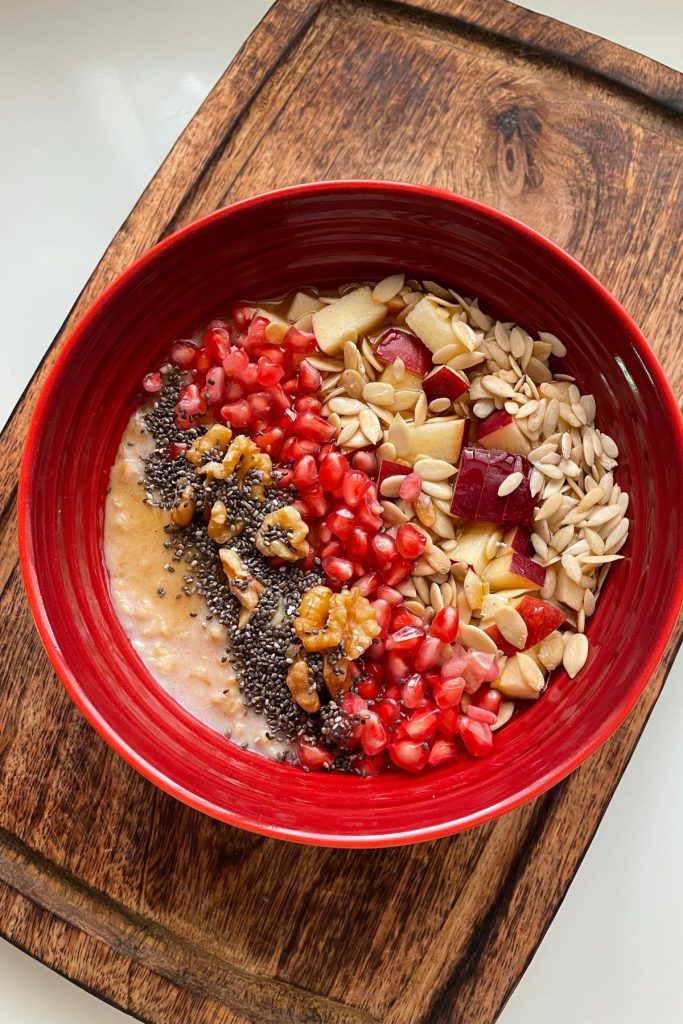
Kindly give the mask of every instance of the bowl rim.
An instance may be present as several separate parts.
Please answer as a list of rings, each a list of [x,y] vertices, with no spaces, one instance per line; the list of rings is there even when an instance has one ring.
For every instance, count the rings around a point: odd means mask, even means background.
[[[683,419],[672,389],[661,366],[638,327],[614,296],[580,263],[549,238],[514,217],[478,200],[432,186],[381,179],[339,179],[304,183],[271,190],[230,203],[186,225],[148,249],[120,273],[94,300],[66,339],[38,395],[26,435],[18,486],[18,540],[20,563],[29,605],[51,665],[77,707],[102,738],[130,765],[165,792],[189,806],[223,822],[263,836],[305,844],[341,848],[374,848],[404,845],[448,836],[487,822],[543,794],[577,768],[622,724],[643,692],[667,645],[683,602],[683,569],[677,572],[674,597],[656,633],[650,651],[611,714],[601,722],[590,739],[575,752],[517,792],[468,816],[432,825],[377,834],[343,835],[272,825],[236,811],[227,810],[199,796],[158,769],[124,739],[94,707],[69,666],[51,626],[37,576],[29,513],[33,503],[32,466],[51,398],[62,383],[62,366],[105,304],[161,254],[181,241],[205,230],[206,226],[242,211],[304,195],[339,194],[350,191],[415,196],[459,206],[524,237],[531,244],[549,252],[598,296],[626,332],[652,377],[653,384],[670,417],[676,458],[683,467]]]

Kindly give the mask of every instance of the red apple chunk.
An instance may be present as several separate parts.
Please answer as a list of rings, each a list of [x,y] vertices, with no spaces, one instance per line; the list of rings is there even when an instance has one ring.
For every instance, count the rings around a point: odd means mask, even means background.
[[[529,486],[530,463],[524,458],[501,451],[467,447],[463,449],[450,510],[453,515],[473,520],[524,525],[531,529],[534,507]],[[522,481],[511,494],[500,497],[498,491],[501,485],[513,473],[522,473]]]
[[[396,328],[390,328],[381,335],[374,353],[377,359],[386,364],[392,364],[400,358],[408,371],[422,377],[426,376],[432,365],[432,353],[416,335]]]
[[[496,410],[479,423],[477,431],[477,440],[480,445],[489,449],[496,449],[523,456],[528,455],[531,450],[531,444],[519,428],[514,419],[506,410]]]
[[[558,608],[539,598],[531,595],[524,595],[514,606],[524,621],[527,627],[527,641],[521,650],[525,651],[539,643],[566,621],[564,615]],[[504,639],[497,626],[493,625],[485,629],[488,634],[502,652],[510,657],[520,650]]]
[[[422,387],[428,401],[431,402],[439,398],[445,397],[454,402],[463,394],[469,390],[469,383],[466,378],[455,370],[445,365],[438,367],[423,380]]]

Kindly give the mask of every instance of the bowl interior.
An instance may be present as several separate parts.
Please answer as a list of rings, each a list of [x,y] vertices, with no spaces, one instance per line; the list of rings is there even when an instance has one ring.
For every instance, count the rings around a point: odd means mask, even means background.
[[[98,729],[132,763],[168,791],[221,819],[281,837],[349,845],[392,843],[445,834],[486,819],[542,790],[572,769],[619,724],[643,688],[672,626],[680,600],[681,493],[681,424],[672,396],[632,323],[592,279],[553,246],[508,219],[473,203],[431,191],[377,184],[323,185],[278,193],[226,209],[167,240],[127,271],[93,308],[71,337],[39,402],[22,468],[22,551],[25,574],[43,639],[70,693]],[[631,534],[624,561],[615,566],[588,630],[592,648],[587,666],[574,682],[560,672],[546,695],[498,734],[494,755],[482,761],[466,761],[415,777],[390,774],[375,779],[305,774],[240,749],[192,718],[149,677],[120,627],[110,601],[102,550],[104,496],[110,467],[125,424],[137,400],[139,381],[172,342],[228,308],[232,298],[276,296],[298,285],[378,278],[397,267],[416,277],[443,281],[480,300],[483,309],[533,330],[552,330],[568,344],[567,366],[584,391],[596,394],[599,424],[615,438],[621,453],[617,480],[630,494]]]

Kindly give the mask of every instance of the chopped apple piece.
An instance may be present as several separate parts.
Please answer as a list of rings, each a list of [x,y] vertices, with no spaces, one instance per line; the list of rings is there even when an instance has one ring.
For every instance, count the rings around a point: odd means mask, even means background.
[[[386,459],[383,459],[380,463],[377,480],[377,486],[378,492],[384,480],[392,476],[401,475],[409,475],[412,471],[412,467]]]
[[[484,522],[475,522],[464,527],[457,536],[456,545],[451,556],[454,560],[471,566],[480,578],[489,560],[486,555],[486,550],[491,536],[498,532],[494,525]]]
[[[483,575],[483,580],[489,583],[491,591],[517,588],[531,590],[543,588],[545,580],[545,569],[537,563],[515,552],[498,557],[488,564]]]
[[[324,306],[313,314],[313,330],[318,345],[326,354],[333,355],[340,351],[347,333],[353,329],[359,337],[377,328],[385,318],[388,306],[377,302],[372,297],[372,290],[368,287],[362,287],[348,293],[329,305]]]
[[[565,572],[558,572],[557,577],[557,582],[554,597],[562,603],[578,612],[583,608],[584,590],[581,586],[570,579]]]
[[[477,439],[479,444],[488,449],[496,449],[523,456],[528,455],[531,450],[531,444],[522,432],[512,416],[506,410],[496,410],[478,424]]]
[[[446,365],[441,365],[431,372],[422,382],[422,387],[429,403],[439,398],[446,397],[451,401],[455,401],[469,390],[469,382],[463,375]]]
[[[530,465],[525,458],[500,451],[468,447],[463,450],[450,510],[452,515],[471,519],[522,524],[531,527],[534,507],[529,488]],[[522,481],[509,495],[500,496],[498,492],[501,485],[512,473],[522,473]]]
[[[405,458],[413,464],[419,455],[423,455],[455,464],[459,458],[466,423],[464,419],[444,417],[428,421],[421,426],[409,426],[410,440],[410,448]]]
[[[432,365],[432,355],[430,351],[417,336],[397,328],[393,327],[385,331],[380,337],[374,352],[375,357],[381,362],[392,365],[397,359],[401,358],[407,370],[421,379],[428,373]]]
[[[527,627],[527,637],[525,645],[520,649],[529,653],[529,649],[534,648],[546,637],[567,620],[561,611],[549,603],[531,595],[526,595],[514,604],[515,609],[523,619]],[[505,640],[497,626],[493,625],[485,630],[501,651],[508,655],[513,655],[519,650]]]
[[[419,301],[406,317],[406,323],[434,354],[447,345],[457,345],[460,351],[465,352],[466,348],[456,336],[452,328],[450,317],[443,319],[437,310],[440,308],[427,297]]]
[[[419,390],[422,385],[422,378],[411,372],[407,371],[401,376],[397,376],[393,365],[387,365],[378,378],[382,383],[388,383],[397,390],[409,389],[410,390]]]
[[[262,307],[256,308],[255,317],[263,317],[283,328],[285,332],[289,331],[291,327],[290,323],[278,314],[268,309]]]
[[[530,538],[530,534],[528,530],[522,526],[516,526],[508,533],[504,539],[504,544],[513,551],[529,557],[533,555],[533,549]]]
[[[507,660],[500,676],[491,685],[505,696],[511,699],[537,700],[542,691],[534,688],[523,677],[517,656],[510,656]]]
[[[287,319],[290,323],[294,323],[299,320],[308,313],[313,313],[323,308],[323,304],[319,299],[304,292],[297,292],[292,299],[287,314]]]

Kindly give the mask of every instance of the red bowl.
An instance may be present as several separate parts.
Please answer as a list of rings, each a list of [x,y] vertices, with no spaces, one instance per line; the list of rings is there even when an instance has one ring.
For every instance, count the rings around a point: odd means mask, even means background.
[[[353,847],[393,845],[435,838],[482,823],[539,794],[571,772],[618,727],[641,694],[665,647],[682,601],[683,426],[677,405],[660,366],[628,315],[590,274],[551,242],[510,217],[474,201],[432,189],[403,184],[359,181],[319,183],[290,188],[239,202],[185,228],[144,255],[105,291],[69,337],[39,398],[26,443],[18,496],[21,561],[30,604],[50,659],[73,700],[111,746],[151,781],[190,805],[221,820],[266,835],[308,843]],[[486,760],[461,762],[415,776],[391,773],[373,779],[305,773],[240,749],[193,718],[150,678],[112,610],[102,549],[104,495],[111,464],[143,376],[167,350],[170,342],[227,309],[233,298],[273,296],[305,284],[329,285],[358,278],[377,279],[396,269],[456,286],[501,318],[559,334],[568,344],[567,364],[583,388],[598,399],[598,421],[613,435],[622,453],[617,480],[630,494],[631,533],[624,560],[615,567],[588,631],[592,648],[587,666],[574,681],[558,672],[548,692],[496,736],[495,752]]]

